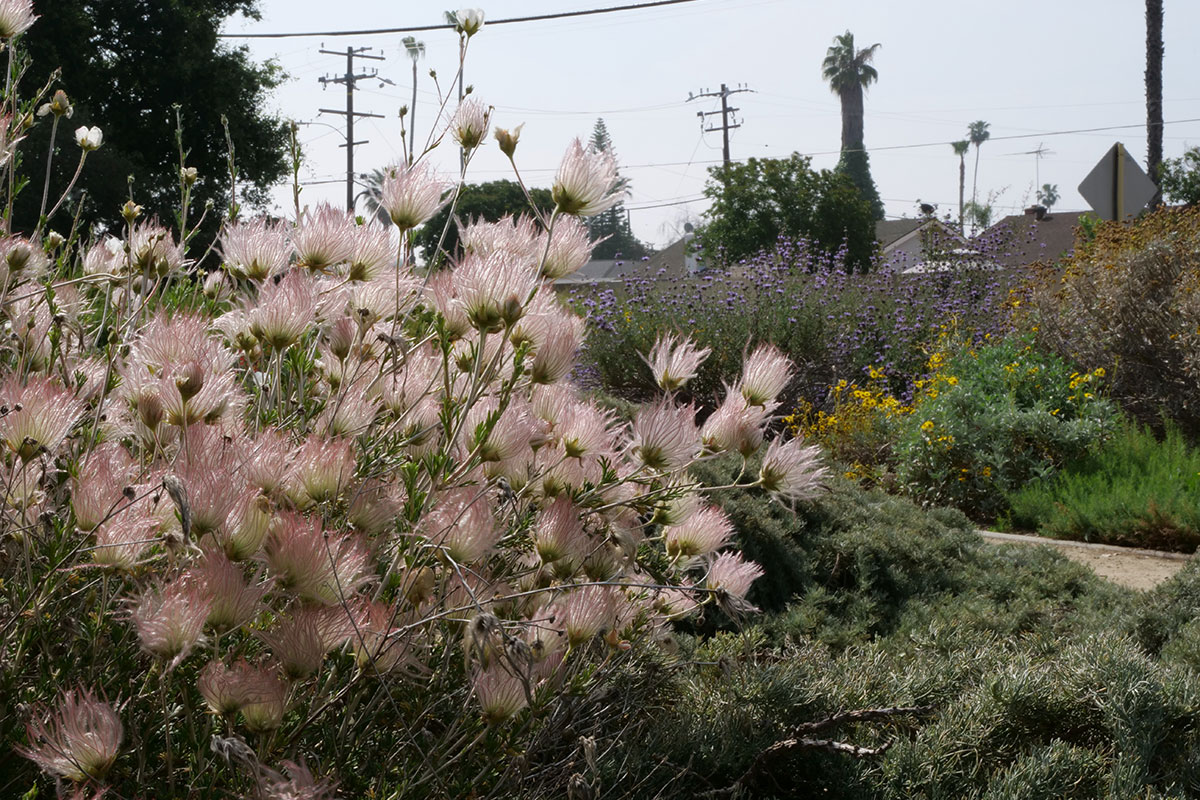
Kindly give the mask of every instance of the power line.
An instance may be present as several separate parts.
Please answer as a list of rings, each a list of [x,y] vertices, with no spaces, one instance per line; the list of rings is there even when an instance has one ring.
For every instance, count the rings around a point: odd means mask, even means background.
[[[315,32],[259,33],[234,33],[218,34],[219,38],[256,39],[274,39],[308,37],[363,36],[402,33],[412,33],[455,28],[455,24],[447,23],[431,25],[372,29]],[[594,9],[552,13],[487,21],[486,24],[490,26],[578,17],[652,8],[694,2],[698,0],[655,0],[649,2]]]

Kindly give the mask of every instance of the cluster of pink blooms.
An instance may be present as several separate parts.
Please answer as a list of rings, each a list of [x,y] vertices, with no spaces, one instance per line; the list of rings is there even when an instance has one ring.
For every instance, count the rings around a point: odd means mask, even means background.
[[[728,549],[734,526],[688,473],[697,460],[733,452],[747,458],[759,451],[792,365],[770,345],[754,350],[722,405],[699,427],[695,408],[674,399],[708,354],[680,337],[665,337],[646,358],[665,394],[626,422],[568,383],[584,326],[556,295],[551,282],[584,266],[592,248],[579,217],[611,207],[617,174],[610,158],[575,142],[555,182],[556,213],[546,220],[507,219],[464,226],[464,253],[453,267],[429,276],[416,272],[394,231],[325,206],[308,211],[293,227],[251,220],[228,225],[220,241],[225,273],[207,282],[221,314],[143,313],[143,300],[161,280],[186,268],[183,249],[169,232],[149,222],[132,228],[128,243],[98,242],[82,257],[87,289],[60,288],[53,299],[27,291],[47,268],[41,249],[14,237],[2,241],[4,310],[14,332],[60,320],[59,353],[16,336],[16,369],[0,382],[0,435],[9,481],[6,515],[27,526],[53,502],[45,488],[55,464],[70,464],[69,500],[87,567],[121,575],[132,590],[115,622],[133,629],[147,660],[169,674],[187,660],[201,665],[196,692],[223,723],[257,734],[277,730],[330,660],[346,656],[365,675],[419,676],[447,631],[461,632],[466,670],[484,720],[492,726],[555,696],[567,670],[597,655],[663,639],[673,621],[725,600],[740,606],[762,568]],[[63,694],[56,710],[30,723],[26,754],[50,773],[72,781],[101,780],[119,755],[123,730],[113,707],[86,690]],[[814,497],[824,474],[814,447],[775,441],[746,487],[758,486],[790,502]],[[401,166],[386,172],[381,203],[402,232],[437,213],[449,185],[426,166]],[[104,304],[116,314],[110,360],[92,351],[80,310]],[[471,100],[455,118],[455,135],[464,146],[479,146],[490,111]],[[650,575],[638,558],[649,547],[666,555],[669,583]]]

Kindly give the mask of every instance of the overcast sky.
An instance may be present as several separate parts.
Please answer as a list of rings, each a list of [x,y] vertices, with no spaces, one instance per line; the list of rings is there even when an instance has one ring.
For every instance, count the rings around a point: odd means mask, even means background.
[[[811,156],[815,167],[834,167],[840,142],[840,106],[821,78],[821,62],[834,36],[851,29],[859,47],[880,42],[874,62],[880,78],[866,96],[865,138],[873,175],[889,217],[914,216],[918,199],[957,215],[958,161],[948,143],[965,137],[968,122],[989,121],[992,139],[981,148],[978,184],[981,201],[992,195],[999,215],[1019,212],[1042,183],[1056,183],[1062,196],[1056,210],[1086,209],[1075,187],[1107,149],[1120,140],[1144,166],[1146,153],[1144,86],[1144,3],[1139,0],[1022,0],[897,2],[893,0],[696,0],[678,5],[566,19],[486,26],[470,43],[465,77],[480,99],[496,107],[494,123],[506,128],[525,122],[517,160],[529,185],[548,186],[570,139],[589,137],[598,116],[604,119],[631,190],[627,201],[635,234],[657,247],[672,242],[684,221],[701,217],[707,169],[721,160],[721,134],[703,133],[697,113],[719,109],[717,98],[688,101],[688,94],[742,86],[754,90],[731,97],[741,127],[731,132],[732,158],[783,157],[795,151]],[[255,59],[276,58],[291,78],[274,96],[278,112],[291,119],[329,124],[303,128],[305,203],[345,203],[343,117],[318,113],[318,108],[344,108],[344,88],[323,89],[317,78],[343,74],[346,59],[317,52],[367,46],[388,60],[358,63],[395,83],[360,81],[355,108],[386,116],[357,123],[356,172],[366,172],[400,159],[399,107],[411,101],[412,68],[398,34],[337,36],[327,34],[308,38],[247,40]],[[230,20],[226,33],[326,32],[439,24],[450,5],[443,0],[260,0],[262,21]],[[1200,119],[1200,1],[1165,0],[1164,120]],[[435,69],[445,93],[456,70],[458,43],[452,30],[416,33],[427,49],[419,68],[416,122],[419,140],[426,138],[439,100],[428,70]],[[506,0],[480,6],[490,20],[628,4],[637,0]],[[1166,158],[1200,144],[1200,121],[1167,124],[1163,141]],[[470,166],[472,183],[512,176],[493,140]],[[451,144],[441,146],[434,160],[450,172],[458,162]],[[970,198],[975,151],[968,158],[967,194]],[[1118,126],[1122,129],[1063,134],[1058,132]]]

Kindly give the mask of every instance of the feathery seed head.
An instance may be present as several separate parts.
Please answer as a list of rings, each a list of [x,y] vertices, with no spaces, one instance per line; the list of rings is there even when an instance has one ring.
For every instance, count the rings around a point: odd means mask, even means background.
[[[387,211],[392,222],[403,232],[417,227],[430,219],[449,199],[442,196],[453,186],[450,182],[440,177],[427,162],[411,165],[394,165],[387,168],[380,190],[380,204]]]
[[[43,770],[57,778],[78,782],[104,779],[117,757],[123,738],[123,728],[117,713],[110,704],[98,698],[90,689],[66,690],[52,713],[40,708],[27,726],[29,747],[17,747],[18,752],[38,764]]]
[[[561,163],[552,188],[552,198],[561,213],[580,216],[593,216],[609,209],[621,200],[621,193],[617,191],[618,177],[615,159],[606,151],[597,151],[589,147],[585,148],[579,139],[574,139]]]
[[[649,366],[659,387],[668,392],[675,392],[696,376],[700,366],[711,352],[709,348],[698,349],[690,339],[677,339],[672,333],[659,338],[647,357],[643,358]]]

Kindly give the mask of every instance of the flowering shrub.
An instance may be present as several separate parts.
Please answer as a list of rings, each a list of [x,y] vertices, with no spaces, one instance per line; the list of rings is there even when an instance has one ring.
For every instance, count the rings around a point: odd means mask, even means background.
[[[872,481],[880,480],[890,467],[892,448],[900,421],[914,409],[890,393],[886,374],[881,370],[871,366],[864,383],[849,383],[844,379],[831,387],[825,403],[828,410],[816,408],[804,400],[798,409],[783,418],[790,432],[819,443],[833,457],[846,466],[844,478]],[[915,382],[918,388],[924,384],[924,380]]]
[[[816,448],[764,436],[794,366],[781,350],[759,346],[702,428],[681,392],[709,354],[673,337],[646,350],[658,396],[623,423],[565,382],[583,333],[581,321],[558,302],[546,279],[579,269],[589,252],[576,215],[601,211],[612,199],[616,172],[610,156],[572,145],[555,184],[553,213],[468,227],[461,261],[431,276],[411,269],[409,232],[455,196],[425,161],[398,164],[386,170],[381,203],[401,235],[325,206],[302,210],[291,224],[229,218],[219,241],[223,271],[197,275],[188,229],[171,232],[128,203],[124,235],[81,244],[82,232],[7,234],[0,240],[0,303],[11,333],[0,351],[0,438],[5,492],[0,525],[0,731],[0,794],[32,784],[35,765],[59,781],[60,794],[327,797],[337,781],[353,796],[463,796],[506,792],[541,767],[574,759],[579,714],[598,715],[606,690],[669,638],[673,623],[716,606],[735,616],[754,610],[745,596],[762,569],[730,549],[732,524],[690,472],[698,460],[729,451],[749,464],[727,488],[757,488],[791,504],[815,497],[824,476]],[[491,113],[473,100],[449,123],[469,162]],[[482,25],[481,11],[457,12],[463,48]],[[84,155],[103,141],[90,130],[78,141]],[[9,157],[19,138],[9,116]],[[499,137],[511,158],[515,139]]]
[[[905,275],[878,269],[865,274],[850,273],[843,252],[830,256],[802,241],[781,241],[775,250],[739,264],[728,272],[711,270],[682,278],[667,278],[635,267],[618,287],[579,288],[569,293],[572,304],[587,316],[591,331],[582,358],[585,376],[610,391],[640,400],[655,392],[636,355],[649,349],[658,330],[671,330],[690,336],[712,353],[689,388],[689,396],[707,401],[720,396],[723,385],[738,374],[746,348],[756,342],[773,342],[797,365],[798,377],[783,399],[793,409],[803,400],[820,408],[831,385],[866,381],[873,367],[888,375],[889,393],[903,401],[912,396],[912,381],[925,374],[923,353],[929,350],[946,320],[955,320],[962,337],[974,342],[1009,331],[1008,292],[1015,278],[1007,273],[972,269],[950,274]]]
[[[1032,287],[1021,320],[1022,328],[1036,334],[1039,346],[1091,368],[1106,367],[1111,395],[1143,423],[1159,426],[1164,412],[1193,441],[1200,435],[1200,412],[1195,387],[1200,375],[1200,208],[1162,209],[1130,224],[1099,224],[1092,239],[1082,241],[1062,268],[1046,269]]]
[[[993,519],[1007,508],[1005,495],[1030,481],[1044,479],[1066,461],[1079,457],[1113,430],[1119,417],[1115,406],[1097,392],[1105,371],[1083,374],[1076,372],[1063,360],[1035,349],[1027,338],[1008,338],[975,348],[948,346],[931,357],[929,367],[937,372],[923,384],[912,413],[905,419],[896,448],[897,476],[908,491],[925,502],[953,506],[979,519]]]

